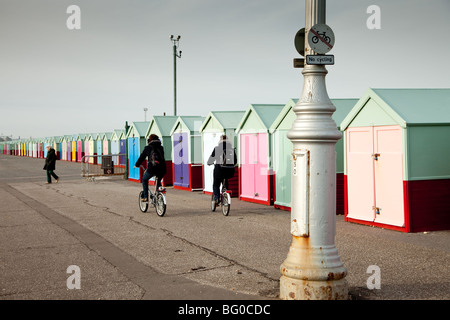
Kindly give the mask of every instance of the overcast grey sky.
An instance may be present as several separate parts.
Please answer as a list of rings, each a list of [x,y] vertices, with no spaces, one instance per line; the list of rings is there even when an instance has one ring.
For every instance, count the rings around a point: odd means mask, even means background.
[[[300,96],[303,82],[302,70],[292,68],[292,59],[299,56],[292,43],[296,32],[304,26],[304,0],[24,0],[0,0],[0,134],[24,137],[40,137],[91,132],[103,132],[124,127],[125,121],[144,121],[144,107],[149,108],[148,116],[173,113],[173,63],[171,35],[181,35],[180,48],[183,57],[177,60],[178,76],[178,115],[204,115],[213,110],[245,110],[252,103],[283,103]],[[330,98],[359,98],[367,88],[450,88],[449,40],[450,28],[450,0],[328,0],[327,5],[327,23],[334,31],[336,38],[335,46],[329,54],[335,54],[336,65],[328,66],[327,87]],[[381,30],[369,30],[365,24],[370,15],[366,11],[371,4],[381,7]],[[68,30],[66,23],[70,15],[65,12],[71,4],[81,8],[81,30]]]

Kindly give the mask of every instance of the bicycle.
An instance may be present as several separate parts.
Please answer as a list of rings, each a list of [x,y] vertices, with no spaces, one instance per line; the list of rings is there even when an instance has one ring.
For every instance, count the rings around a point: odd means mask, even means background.
[[[323,40],[325,40],[325,42],[330,43],[331,39],[329,36],[326,36],[326,32],[322,32],[324,33],[316,33],[321,37],[322,37]],[[312,37],[312,41],[315,45],[316,44],[319,42],[319,37],[315,35]]]
[[[149,188],[149,196],[146,202],[142,200],[143,191],[142,190],[140,191],[138,200],[139,202],[139,207],[142,212],[147,212],[149,205],[150,202],[154,208],[155,207],[157,215],[161,217],[165,215],[166,209],[166,199],[165,192],[166,194],[166,189],[162,187],[162,186],[157,189],[156,185],[157,187],[158,178],[155,177],[155,190],[153,194]],[[150,198],[151,202],[149,200]]]
[[[222,207],[222,212],[224,216],[228,216],[230,209],[231,203],[231,199],[230,195],[227,191],[228,179],[223,179],[222,184],[222,189],[219,196],[219,200],[217,203],[214,199],[214,194],[212,195],[211,200],[211,211],[213,212],[215,211],[218,204]]]

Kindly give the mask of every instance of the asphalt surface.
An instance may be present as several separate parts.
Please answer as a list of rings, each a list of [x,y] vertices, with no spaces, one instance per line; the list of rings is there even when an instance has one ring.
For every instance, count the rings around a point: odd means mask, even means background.
[[[93,180],[81,177],[81,164],[57,161],[56,172],[60,177],[60,183],[47,184],[42,159],[0,155],[0,299],[7,300],[56,299],[71,300],[75,299],[176,300],[274,300],[278,299],[280,267],[287,255],[291,239],[289,222],[291,214],[270,207],[232,199],[231,213],[228,217],[210,211],[210,197],[200,192],[190,192],[167,188],[168,207],[165,217],[158,217],[152,207],[145,214],[139,210],[137,197],[142,186],[119,177],[99,177]],[[349,298],[355,300],[448,300],[450,296],[450,231],[415,233],[409,234],[345,222],[343,216],[337,216],[336,243],[341,259],[348,270]],[[381,289],[367,288],[368,267],[378,265],[381,276]],[[68,289],[68,278],[72,279],[73,272],[67,272],[68,266],[77,266],[80,271],[79,278],[80,289]]]

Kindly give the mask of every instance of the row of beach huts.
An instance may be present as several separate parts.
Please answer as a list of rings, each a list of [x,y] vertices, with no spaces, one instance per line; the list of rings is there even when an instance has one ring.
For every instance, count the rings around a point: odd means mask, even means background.
[[[336,214],[344,214],[347,221],[407,232],[450,230],[450,89],[368,89],[360,99],[331,99],[336,108],[333,118],[343,135],[336,145]],[[46,144],[54,147],[60,160],[78,162],[87,161],[99,165],[102,159],[93,155],[123,154],[114,159],[114,166],[128,166],[128,180],[139,182],[142,177],[142,169],[133,167],[145,145],[149,134],[158,134],[166,151],[167,173],[163,181],[164,185],[188,191],[202,191],[208,194],[212,193],[213,166],[206,166],[207,159],[218,142],[221,135],[226,134],[236,148],[238,159],[235,177],[230,180],[230,193],[242,200],[273,206],[283,210],[290,210],[291,196],[291,171],[292,143],[286,136],[296,116],[293,109],[298,100],[291,99],[285,104],[253,104],[243,111],[212,111],[206,116],[153,116],[149,122],[131,122],[126,129],[102,133],[79,134],[39,139],[25,139],[0,142],[0,153],[39,158],[46,158]]]

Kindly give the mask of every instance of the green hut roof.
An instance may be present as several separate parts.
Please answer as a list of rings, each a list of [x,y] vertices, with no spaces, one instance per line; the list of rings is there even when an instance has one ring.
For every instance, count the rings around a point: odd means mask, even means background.
[[[111,139],[116,138],[117,140],[121,139],[121,137],[125,134],[125,130],[123,129],[114,129],[113,132]]]
[[[213,118],[219,123],[223,130],[224,129],[236,129],[245,113],[245,111],[213,111],[208,114],[208,115],[203,123],[201,129],[200,127],[200,131],[201,133],[212,118]]]
[[[77,135],[77,140],[85,140],[88,136],[88,134],[81,133]]]
[[[150,128],[154,125],[156,125],[160,132],[161,132],[162,136],[170,136],[174,125],[178,118],[178,116],[153,116],[153,118],[146,135],[148,136],[150,133]]]
[[[97,140],[98,133],[90,133],[92,134],[88,134],[87,137],[88,140]]]
[[[132,122],[130,126],[130,128],[127,134],[127,137],[130,137],[131,133],[134,132],[140,137],[145,137],[147,130],[150,124],[150,122],[142,121],[144,122]]]
[[[336,108],[336,110],[332,116],[333,119],[336,123],[338,127],[341,122],[347,115],[354,106],[358,101],[358,99],[330,99],[333,104]],[[285,120],[289,113],[294,113],[292,109],[297,103],[299,99],[290,99],[281,112],[270,128],[270,132],[273,133],[277,129],[278,129],[282,122]]]
[[[279,115],[285,106],[280,104],[252,104],[247,110],[243,116],[236,130],[236,133],[239,133],[242,129],[250,115],[251,115],[253,112],[260,121],[262,126],[268,131],[272,125]]]
[[[364,95],[360,99],[341,124],[342,130],[346,129],[356,117],[369,102],[374,102],[379,109],[386,115],[392,119],[392,121],[403,127],[410,125],[439,124],[450,124],[450,89],[368,89]]]
[[[198,132],[202,123],[204,122],[205,117],[197,116],[179,116],[177,120],[174,124],[170,132],[170,135],[172,135],[180,123],[188,129],[189,131],[194,132]]]

